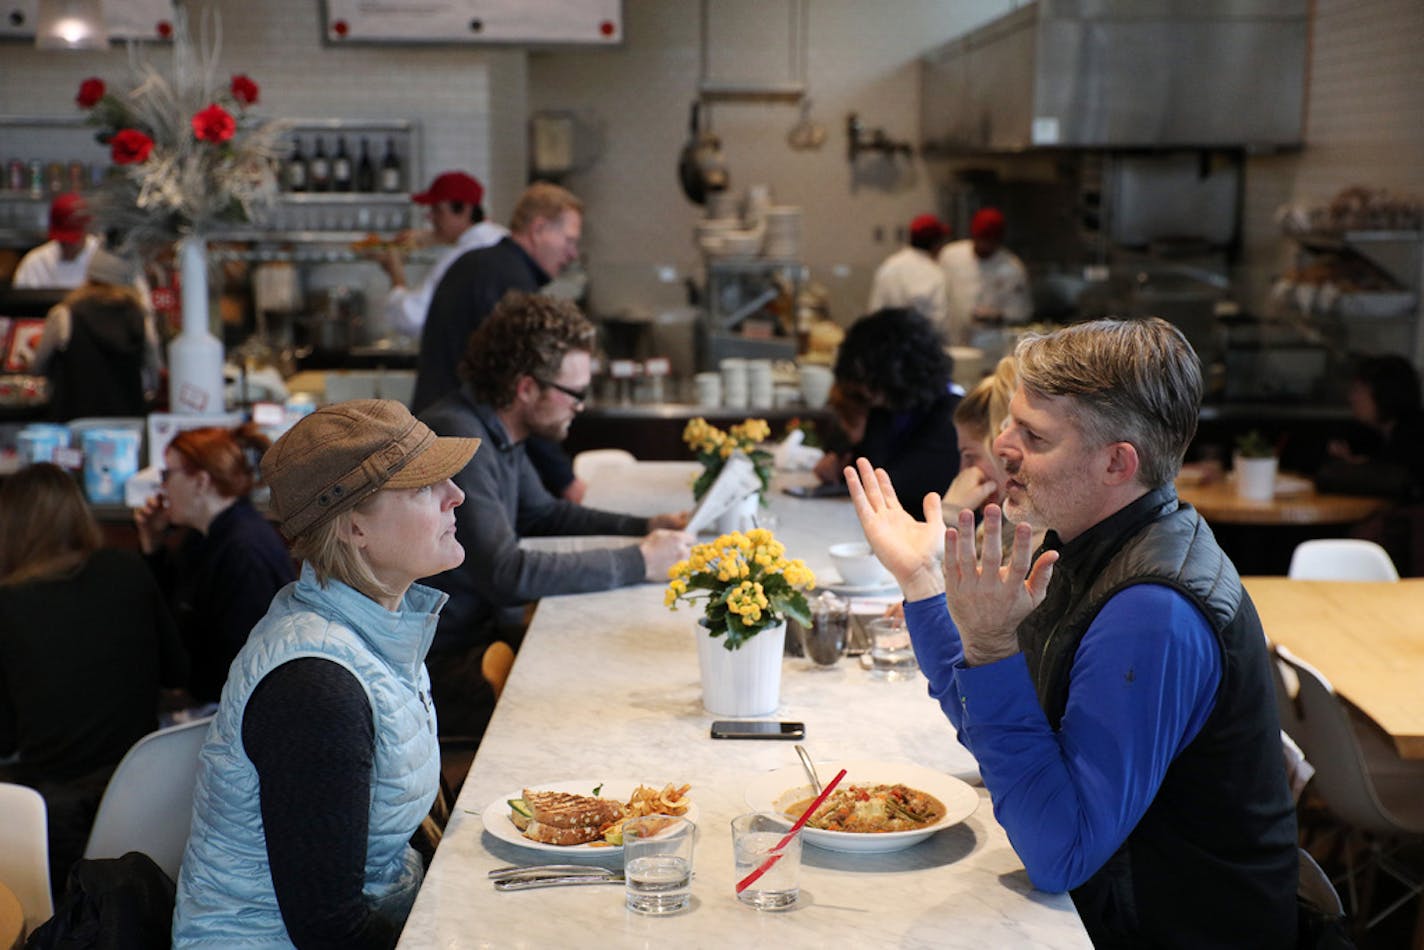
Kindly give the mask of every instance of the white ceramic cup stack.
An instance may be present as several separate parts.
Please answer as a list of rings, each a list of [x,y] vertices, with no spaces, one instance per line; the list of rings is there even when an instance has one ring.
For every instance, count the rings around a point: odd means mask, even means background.
[[[807,364],[799,367],[801,394],[806,406],[812,409],[819,409],[826,404],[834,378],[832,371],[827,367]]]
[[[774,392],[772,361],[765,359],[747,360],[748,395],[751,408],[764,409],[773,407]]]
[[[716,372],[701,372],[694,375],[695,398],[698,406],[708,408],[716,408],[721,406],[722,400],[722,387],[720,374]]]
[[[747,361],[740,358],[724,358],[719,365],[721,377],[723,405],[729,408],[747,408],[750,399]]]
[[[798,259],[801,240],[801,227],[802,209],[797,206],[773,206],[764,211],[765,232],[763,242],[763,253],[766,257],[780,259]]]

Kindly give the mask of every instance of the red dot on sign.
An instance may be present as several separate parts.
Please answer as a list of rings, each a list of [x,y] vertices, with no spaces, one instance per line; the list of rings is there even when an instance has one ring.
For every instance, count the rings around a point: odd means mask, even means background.
[[[164,20],[160,20],[156,25],[156,31],[159,36],[166,39],[171,37],[173,32],[173,27],[170,21]]]
[[[604,20],[599,24],[599,32],[604,36],[611,36],[615,33],[616,27],[612,21]]]
[[[344,38],[349,32],[349,24],[344,20],[338,20],[334,22],[332,29],[334,33]]]

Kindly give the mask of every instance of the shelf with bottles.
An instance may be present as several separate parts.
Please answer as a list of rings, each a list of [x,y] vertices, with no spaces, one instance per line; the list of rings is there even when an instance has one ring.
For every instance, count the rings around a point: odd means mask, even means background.
[[[300,202],[351,201],[353,196],[403,196],[407,200],[413,184],[419,181],[417,125],[406,120],[343,119],[289,119],[291,150],[283,161],[280,178],[283,198]]]

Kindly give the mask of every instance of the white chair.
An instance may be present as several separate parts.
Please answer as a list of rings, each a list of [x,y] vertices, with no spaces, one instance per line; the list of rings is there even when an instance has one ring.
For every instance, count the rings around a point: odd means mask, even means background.
[[[1294,549],[1288,571],[1289,578],[1303,580],[1374,581],[1398,581],[1399,574],[1388,554],[1381,546],[1371,541],[1355,539],[1316,539],[1303,542]]]
[[[1316,769],[1312,787],[1332,812],[1351,832],[1345,850],[1347,887],[1359,936],[1421,892],[1424,875],[1397,858],[1395,844],[1401,842],[1424,843],[1424,767],[1396,758],[1391,762],[1386,750],[1371,750],[1362,729],[1370,723],[1355,724],[1348,707],[1321,673],[1278,644],[1273,654],[1295,672],[1299,687],[1295,700],[1299,726],[1295,737]],[[1383,870],[1406,888],[1404,894],[1370,917],[1375,871]],[[1366,846],[1370,858],[1363,867],[1356,867],[1353,842]],[[1363,877],[1363,887],[1357,887],[1357,878]]]
[[[53,913],[49,865],[46,804],[40,793],[26,786],[0,782],[0,879],[19,901],[24,913],[26,932],[32,931],[51,917]]]
[[[636,457],[626,450],[611,448],[587,450],[580,452],[573,458],[572,464],[575,477],[587,484],[598,477],[616,473],[618,469],[629,467],[636,463]]]
[[[107,785],[85,850],[84,858],[115,858],[133,850],[148,855],[168,876],[176,881],[190,828],[199,752],[211,721],[209,717],[151,732],[134,744],[116,768]]]

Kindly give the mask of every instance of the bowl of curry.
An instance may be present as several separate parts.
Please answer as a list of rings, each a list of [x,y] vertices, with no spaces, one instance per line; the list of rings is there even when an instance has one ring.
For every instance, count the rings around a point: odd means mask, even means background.
[[[970,817],[979,806],[979,793],[964,781],[919,765],[901,762],[851,761],[818,764],[818,771],[826,778],[845,768],[848,774],[807,822],[802,833],[804,842],[823,849],[846,852],[889,852],[907,848]],[[815,796],[800,765],[769,772],[750,781],[744,793],[747,804],[755,810],[779,814],[793,820],[801,815]]]

